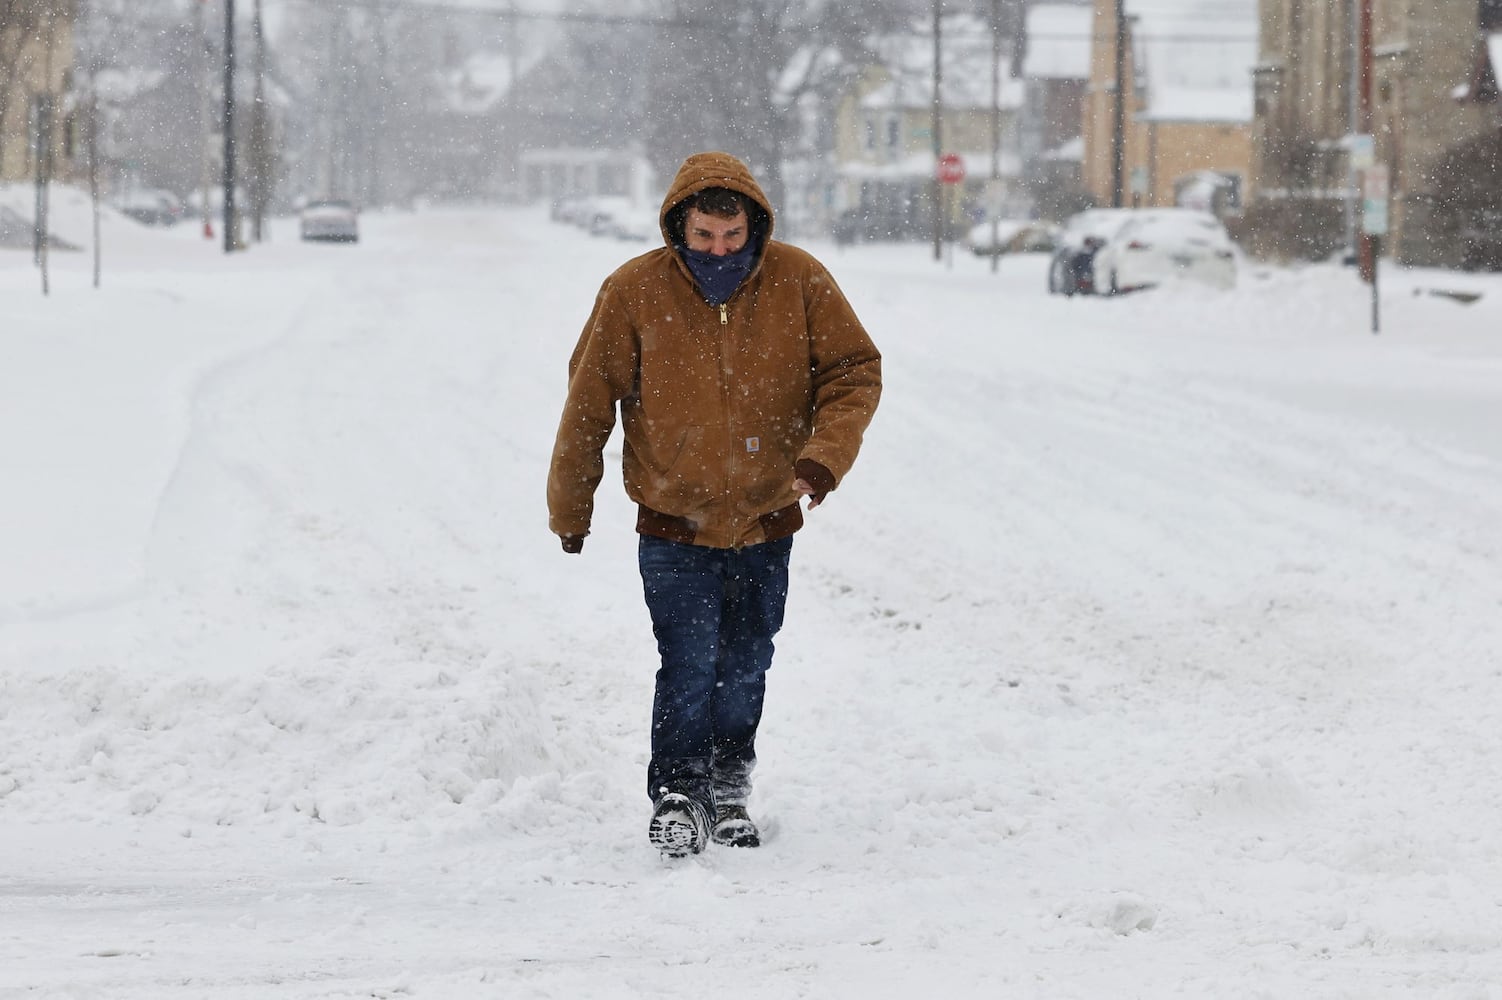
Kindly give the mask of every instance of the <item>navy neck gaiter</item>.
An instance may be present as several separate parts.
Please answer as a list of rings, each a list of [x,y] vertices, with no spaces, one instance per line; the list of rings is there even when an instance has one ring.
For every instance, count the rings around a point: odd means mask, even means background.
[[[752,269],[758,248],[756,240],[750,240],[740,251],[724,256],[715,256],[709,253],[691,250],[684,245],[677,248],[707,301],[712,305],[721,305],[729,299]]]

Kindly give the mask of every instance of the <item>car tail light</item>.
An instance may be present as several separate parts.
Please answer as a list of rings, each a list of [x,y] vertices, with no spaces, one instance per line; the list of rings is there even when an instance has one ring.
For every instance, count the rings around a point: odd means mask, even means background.
[[[1133,250],[1146,250],[1151,248],[1150,244],[1141,240],[1136,240],[1134,239],[1128,243],[1126,249]]]

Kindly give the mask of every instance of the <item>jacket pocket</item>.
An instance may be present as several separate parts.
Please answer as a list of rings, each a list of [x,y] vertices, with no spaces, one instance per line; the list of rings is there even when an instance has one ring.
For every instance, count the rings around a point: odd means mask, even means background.
[[[649,500],[649,506],[664,513],[680,516],[691,516],[702,511],[717,499],[723,488],[721,481],[723,462],[717,453],[713,428],[691,426],[683,429],[672,457],[654,476],[654,502]]]

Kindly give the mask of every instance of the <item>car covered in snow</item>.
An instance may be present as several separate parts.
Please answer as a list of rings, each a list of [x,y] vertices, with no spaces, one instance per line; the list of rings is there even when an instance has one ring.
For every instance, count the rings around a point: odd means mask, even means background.
[[[350,201],[339,199],[309,201],[299,212],[300,238],[306,241],[357,242],[359,238],[358,210]]]
[[[1059,228],[1056,224],[1041,220],[1015,219],[1000,219],[977,224],[968,231],[965,241],[966,247],[976,256],[992,256],[1001,254],[1031,252],[1050,252],[1054,250]]]
[[[170,191],[148,188],[138,188],[126,192],[113,200],[114,206],[124,215],[146,225],[155,226],[172,226],[185,216],[184,203]]]
[[[1236,279],[1236,254],[1225,224],[1208,212],[1185,208],[1137,209],[1116,226],[1093,256],[1092,264],[1094,289],[1110,294],[1147,289],[1174,281],[1187,280],[1223,290],[1234,287]]]

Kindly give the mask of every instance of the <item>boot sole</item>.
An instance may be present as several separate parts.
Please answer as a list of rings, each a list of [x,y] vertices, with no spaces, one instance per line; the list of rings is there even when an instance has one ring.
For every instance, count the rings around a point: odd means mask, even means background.
[[[666,857],[679,858],[699,853],[704,849],[704,839],[701,829],[690,812],[691,806],[670,805],[657,811],[650,820],[648,832],[649,840]]]

